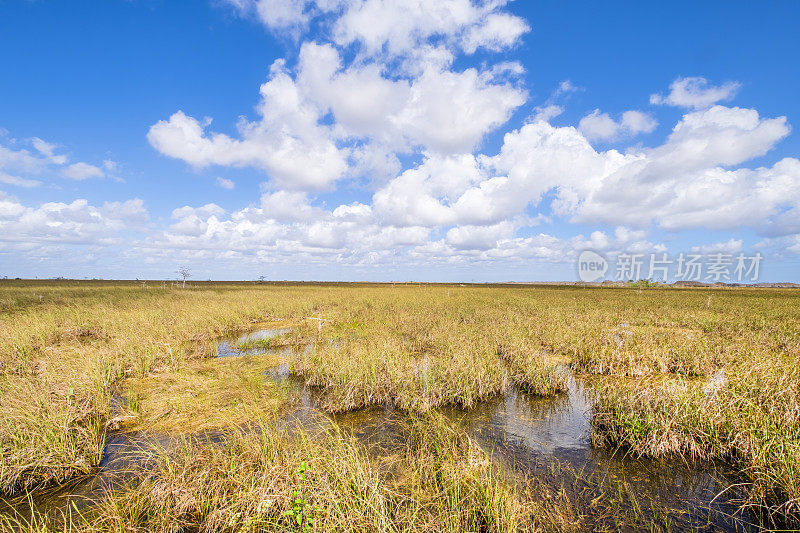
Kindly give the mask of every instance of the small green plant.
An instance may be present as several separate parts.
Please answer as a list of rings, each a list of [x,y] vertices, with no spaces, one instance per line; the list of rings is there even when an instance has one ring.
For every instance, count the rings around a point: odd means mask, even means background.
[[[264,339],[250,340],[239,342],[235,348],[240,351],[263,350],[268,350],[272,348],[277,344],[273,338],[268,338]]]
[[[128,410],[134,413],[138,413],[140,410],[140,398],[138,393],[132,390],[131,390],[126,397],[126,406]]]
[[[309,532],[315,530],[316,519],[316,515],[319,509],[310,504],[303,496],[302,492],[294,489],[291,494],[291,498],[292,508],[284,512],[284,516],[290,517],[293,523],[297,525],[298,529],[304,532]],[[302,486],[307,478],[307,472],[310,468],[306,462],[303,460],[298,468],[298,476]]]

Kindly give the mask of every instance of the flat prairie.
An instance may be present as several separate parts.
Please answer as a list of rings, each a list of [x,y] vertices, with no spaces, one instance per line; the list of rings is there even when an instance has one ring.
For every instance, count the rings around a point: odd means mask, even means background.
[[[0,529],[40,531],[275,531],[537,531],[718,529],[786,529],[800,526],[800,291],[794,289],[391,284],[191,283],[184,288],[168,282],[0,281]],[[138,442],[122,476],[112,477],[114,442]]]

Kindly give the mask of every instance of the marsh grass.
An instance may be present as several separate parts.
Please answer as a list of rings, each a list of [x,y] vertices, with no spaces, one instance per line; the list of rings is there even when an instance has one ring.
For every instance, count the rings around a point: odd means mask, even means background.
[[[313,432],[286,433],[272,425],[259,425],[256,431],[229,434],[225,439],[209,446],[186,440],[175,448],[153,451],[155,466],[121,490],[108,495],[94,510],[77,515],[71,512],[63,529],[77,531],[258,531],[262,530],[311,531],[562,531],[575,517],[560,515],[571,511],[567,501],[539,494],[548,503],[547,508],[506,477],[480,447],[438,415],[431,413],[410,419],[405,449],[386,461],[375,461],[361,444],[332,427]],[[32,532],[48,522],[38,517],[26,522],[15,523]]]
[[[281,348],[292,347],[306,344],[308,341],[304,334],[308,327],[304,328],[302,323],[288,323],[285,321],[274,321],[251,325],[252,331],[256,333],[264,333],[268,335],[264,338],[243,338],[237,341],[233,347],[234,350],[242,354],[260,354]]]
[[[190,361],[177,370],[167,370],[142,378],[134,378],[126,381],[128,388],[127,407],[131,408],[131,398],[136,398],[136,408],[133,416],[124,418],[122,427],[129,431],[147,431],[159,433],[194,433],[236,425],[271,414],[276,416],[287,408],[287,399],[284,390],[264,376],[268,369],[278,364],[278,357],[261,357],[208,359]]]
[[[195,284],[187,290],[128,283],[4,282],[0,286],[0,489],[4,493],[60,482],[91,469],[99,462],[107,424],[121,415],[115,394],[134,394],[138,406],[128,403],[129,422],[171,432],[250,420],[264,406],[271,412],[284,401],[279,390],[259,381],[262,360],[224,363],[216,359],[216,341],[264,324],[294,323],[288,342],[314,347],[298,354],[291,371],[321,392],[321,408],[333,412],[388,403],[418,414],[446,405],[469,407],[515,386],[546,397],[566,388],[569,371],[593,384],[593,437],[598,444],[623,447],[628,453],[690,460],[721,459],[738,466],[749,483],[752,504],[764,506],[777,517],[796,519],[799,512],[800,374],[800,295],[792,290],[618,289],[576,287],[507,287],[396,285],[302,285]],[[191,449],[198,461],[227,461],[214,447]],[[709,380],[723,371],[727,382],[707,393]],[[427,528],[423,510],[402,517]],[[141,498],[128,502],[131,512],[148,512]],[[486,489],[485,497],[503,502],[506,494]],[[355,501],[377,502],[367,488]],[[362,460],[350,448],[341,453],[356,463]],[[404,455],[409,469],[426,467]],[[480,522],[501,524],[487,513]],[[325,318],[321,327],[305,317]],[[297,474],[293,463],[284,476]],[[339,494],[329,487],[322,494]]]
[[[707,523],[686,521],[677,510],[640,497],[626,484],[614,484],[612,491],[565,464],[553,462],[548,475],[524,477],[501,465],[463,431],[436,411],[409,415],[403,423],[400,445],[376,453],[331,424],[291,432],[264,420],[246,428],[229,431],[211,443],[185,438],[146,450],[147,469],[89,509],[67,508],[60,517],[37,515],[0,520],[0,530],[93,532],[98,531],[382,531],[482,531],[491,532],[546,531],[669,531],[677,527],[703,528]]]
[[[563,368],[564,357],[551,357],[530,343],[531,337],[514,329],[519,317],[504,310],[502,303],[493,300],[487,292],[467,292],[457,304],[450,298],[442,301],[440,292],[409,291],[391,295],[395,299],[377,300],[369,293],[365,299],[351,298],[344,316],[341,309],[334,308],[329,311],[331,326],[322,329],[322,341],[315,344],[314,349],[299,356],[293,370],[310,384],[324,390],[323,406],[330,411],[344,411],[371,405],[390,403],[406,410],[428,410],[444,405],[456,405],[468,408],[483,400],[508,390],[514,382],[531,392],[547,396],[566,389],[567,372]]]
[[[37,369],[35,374],[11,373],[0,374],[0,431],[2,451],[0,455],[0,493],[9,493],[22,489],[29,489],[41,484],[64,482],[73,475],[88,473],[101,459],[107,402],[104,392],[109,377],[98,361],[84,355],[78,346],[60,346],[59,357],[51,359]],[[72,379],[68,381],[61,379],[59,375],[69,375]]]
[[[122,283],[94,283],[4,282],[0,289],[5,305],[0,317],[0,492],[7,494],[64,481],[72,476],[84,474],[100,463],[106,424],[117,417],[113,400],[114,393],[124,379],[142,378],[156,372],[179,369],[188,361],[213,355],[215,338],[247,329],[250,325],[277,317],[292,316],[280,297],[266,305],[256,291],[219,287],[201,291],[151,288]],[[307,305],[302,296],[291,303],[303,310]]]
[[[268,338],[266,339],[249,340],[240,342],[236,345],[236,349],[241,352],[256,351],[264,351],[288,345],[287,343],[278,339]]]
[[[607,446],[623,446],[628,453],[658,457],[681,457],[687,460],[711,460],[724,461],[738,465],[749,492],[748,506],[762,509],[766,522],[776,527],[784,525],[797,527],[800,501],[800,422],[797,383],[797,367],[780,369],[776,366],[769,370],[761,369],[758,385],[754,386],[747,373],[759,371],[753,367],[733,374],[725,388],[711,392],[699,380],[674,380],[664,383],[636,383],[620,386],[619,382],[598,383],[592,393],[594,397],[593,436],[595,444]]]

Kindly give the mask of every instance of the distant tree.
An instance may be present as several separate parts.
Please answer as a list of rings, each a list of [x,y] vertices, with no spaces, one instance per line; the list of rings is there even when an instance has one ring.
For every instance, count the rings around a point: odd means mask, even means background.
[[[265,279],[266,281],[266,276],[262,275],[258,277],[259,284],[260,283],[264,283]]]
[[[181,266],[176,272],[182,279],[182,288],[185,288],[186,280],[191,277],[191,273],[189,268],[184,266]]]

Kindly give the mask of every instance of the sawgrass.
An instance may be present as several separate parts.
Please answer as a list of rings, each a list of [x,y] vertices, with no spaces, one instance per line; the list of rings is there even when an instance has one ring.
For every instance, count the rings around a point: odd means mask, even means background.
[[[570,369],[578,379],[590,378],[594,409],[593,438],[599,445],[622,446],[628,453],[693,460],[722,459],[738,466],[747,481],[752,504],[763,507],[778,520],[797,520],[800,428],[800,294],[788,289],[637,289],[568,287],[513,287],[389,285],[313,285],[193,284],[185,289],[155,283],[2,282],[0,290],[0,491],[8,493],[63,481],[91,470],[99,462],[107,427],[130,424],[167,432],[192,431],[245,423],[263,411],[278,413],[286,398],[271,383],[259,381],[266,359],[214,360],[216,340],[265,323],[294,324],[288,343],[312,345],[308,351],[299,351],[292,368],[296,376],[319,389],[324,409],[334,412],[387,403],[415,413],[427,413],[442,405],[470,406],[515,386],[546,397],[566,388]],[[429,477],[424,464],[407,458],[408,476]],[[192,449],[201,462],[220,450]],[[461,527],[474,518],[456,518]]]
[[[144,378],[134,378],[126,381],[125,407],[117,418],[121,428],[127,431],[146,431],[160,433],[197,433],[213,429],[242,424],[270,413],[277,415],[285,409],[287,400],[284,391],[273,382],[265,379],[265,372],[277,363],[276,357],[229,357],[216,360],[203,360],[191,361],[176,370],[167,369]],[[131,399],[135,399],[135,408],[131,407]]]

